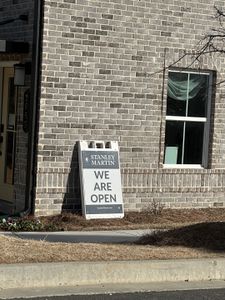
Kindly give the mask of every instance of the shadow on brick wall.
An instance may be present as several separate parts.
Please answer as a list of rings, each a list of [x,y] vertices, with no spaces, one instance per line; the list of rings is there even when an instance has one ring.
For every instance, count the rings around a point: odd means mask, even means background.
[[[66,192],[64,196],[62,207],[62,212],[80,212],[81,210],[81,203],[80,184],[79,171],[78,150],[78,143],[76,143],[74,147],[71,159],[70,171],[68,177],[67,183]]]
[[[215,71],[213,71],[213,75],[212,90],[211,108],[211,114],[210,118],[211,120],[210,124],[209,141],[209,145],[208,162],[208,168],[212,169],[212,165],[213,161],[212,162],[213,154],[213,147],[215,139],[214,133],[215,121],[215,109],[216,97],[217,79],[217,75]]]

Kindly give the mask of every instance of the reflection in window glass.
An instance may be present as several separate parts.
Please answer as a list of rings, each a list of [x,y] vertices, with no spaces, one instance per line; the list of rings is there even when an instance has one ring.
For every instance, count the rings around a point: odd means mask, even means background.
[[[14,160],[14,133],[12,132],[8,132],[7,135],[6,153],[6,157],[5,172],[5,183],[12,184],[13,184],[13,180]]]
[[[8,184],[13,184],[14,178],[14,167],[15,147],[15,141],[16,131],[15,133],[16,125],[16,98],[17,100],[16,94],[16,90],[14,85],[14,81],[13,77],[10,77],[8,81],[8,97],[7,118],[6,139],[5,157],[4,178],[4,182]]]
[[[8,94],[8,120],[7,129],[12,130],[16,129],[15,128],[15,115],[16,105],[15,100],[16,102],[15,92],[14,79],[12,78],[9,79]]]

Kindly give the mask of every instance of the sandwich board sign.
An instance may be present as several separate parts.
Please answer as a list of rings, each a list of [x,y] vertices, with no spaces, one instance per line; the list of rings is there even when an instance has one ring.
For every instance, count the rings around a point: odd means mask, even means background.
[[[122,195],[121,180],[119,158],[119,154],[118,143],[113,141],[109,142],[95,141],[91,142],[85,141],[79,141],[79,164],[82,201],[82,212],[86,219],[120,218],[124,217],[124,211]]]

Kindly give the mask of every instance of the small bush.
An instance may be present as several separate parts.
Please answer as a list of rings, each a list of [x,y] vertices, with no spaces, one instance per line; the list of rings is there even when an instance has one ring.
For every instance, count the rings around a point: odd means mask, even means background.
[[[160,202],[162,201],[154,199],[153,199],[146,209],[149,213],[154,215],[155,216],[160,216],[162,213],[165,207],[165,205]]]
[[[4,218],[0,219],[0,230],[7,231],[54,231],[59,230],[54,224],[48,225],[50,224],[47,225],[41,222],[39,219],[31,217],[17,218],[19,217],[6,217],[8,218]]]

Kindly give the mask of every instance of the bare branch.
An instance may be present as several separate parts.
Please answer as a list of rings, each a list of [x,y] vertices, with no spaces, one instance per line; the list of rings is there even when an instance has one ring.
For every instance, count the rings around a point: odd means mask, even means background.
[[[186,51],[175,61],[167,66],[164,64],[163,68],[146,76],[151,77],[168,69],[175,66],[186,57],[189,56],[191,59],[191,63],[184,68],[189,68],[196,63],[200,64],[198,65],[200,70],[201,57],[208,55],[212,55],[214,54],[221,55],[225,55],[225,12],[221,9],[214,5],[215,13],[215,19],[218,20],[218,28],[211,28],[210,32],[206,33],[198,43],[196,49],[193,51],[188,52]],[[225,79],[221,81],[216,83],[215,85],[219,85],[225,83]]]
[[[225,80],[221,80],[223,81],[220,81],[215,84],[216,86],[221,84],[224,83],[225,83]]]
[[[216,10],[215,18],[218,18],[225,17],[225,13],[221,10],[223,9],[219,9],[216,5],[214,5],[214,9]]]

